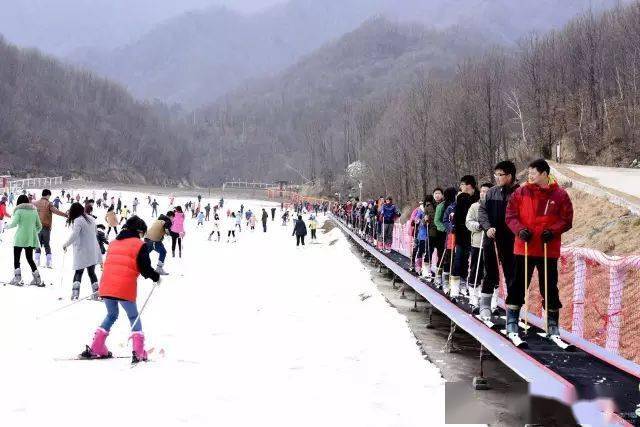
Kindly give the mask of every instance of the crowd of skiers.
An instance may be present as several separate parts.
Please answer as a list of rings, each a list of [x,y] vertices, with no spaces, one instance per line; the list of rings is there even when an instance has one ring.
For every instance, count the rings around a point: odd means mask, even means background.
[[[531,282],[533,271],[537,270],[540,292],[545,310],[547,333],[551,336],[559,336],[559,314],[562,307],[558,290],[558,260],[560,256],[561,235],[572,227],[573,215],[572,203],[566,191],[554,180],[547,161],[540,159],[529,164],[526,183],[518,183],[516,167],[512,161],[502,161],[494,166],[494,184],[484,182],[479,188],[475,177],[468,175],[462,177],[457,188],[436,188],[412,210],[408,220],[408,237],[411,242],[411,270],[417,274],[429,277],[454,300],[467,295],[471,304],[477,306],[480,318],[489,323],[497,302],[497,291],[501,269],[506,287],[506,333],[515,342],[518,338],[518,324],[521,307],[526,304],[525,290]],[[366,201],[352,200],[332,206],[333,212],[384,252],[391,252],[394,236],[394,224],[401,215],[391,197]],[[406,237],[396,235],[397,240]]]

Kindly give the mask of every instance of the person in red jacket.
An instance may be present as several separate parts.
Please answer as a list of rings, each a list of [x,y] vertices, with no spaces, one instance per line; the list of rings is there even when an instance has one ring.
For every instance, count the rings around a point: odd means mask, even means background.
[[[133,363],[147,360],[147,353],[144,349],[144,337],[136,303],[137,291],[137,279],[139,275],[159,283],[160,275],[153,269],[149,256],[149,250],[143,239],[147,229],[145,222],[135,215],[128,219],[120,233],[115,240],[110,243],[104,264],[103,271],[98,291],[106,306],[107,314],[100,327],[96,330],[91,347],[87,346],[85,351],[79,357],[91,359],[112,357],[105,344],[109,332],[119,315],[119,304],[123,308],[127,315],[131,324],[133,348]]]
[[[4,231],[4,217],[11,218],[11,216],[7,211],[6,207],[7,197],[3,195],[3,196],[0,197],[0,243],[2,240],[1,234],[2,235]]]
[[[534,268],[538,270],[539,286],[542,297],[545,298],[545,272],[547,276],[548,330],[549,335],[559,335],[558,318],[562,306],[558,292],[558,262],[561,246],[561,235],[572,228],[573,214],[573,206],[567,192],[550,177],[550,167],[543,158],[530,163],[528,171],[528,182],[516,190],[510,198],[506,211],[506,224],[515,235],[514,253],[515,257],[515,278],[507,291],[507,333],[518,333],[518,318],[520,307],[525,303],[525,282],[530,283]],[[525,280],[525,256],[528,256],[528,272]],[[547,259],[547,272],[544,267],[545,254]]]

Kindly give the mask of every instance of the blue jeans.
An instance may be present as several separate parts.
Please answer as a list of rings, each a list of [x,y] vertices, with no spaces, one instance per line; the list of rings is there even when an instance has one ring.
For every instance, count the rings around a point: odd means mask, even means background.
[[[455,247],[454,262],[452,274],[454,276],[458,276],[465,280],[466,280],[469,272],[469,261],[470,247],[461,245],[456,245]]]
[[[101,327],[107,331],[109,331],[117,319],[119,314],[119,309],[118,304],[120,304],[126,313],[134,332],[140,332],[142,329],[141,320],[138,320],[135,326],[133,324],[138,317],[138,312],[136,302],[108,298],[104,298],[104,302],[107,310],[107,314],[101,325]]]
[[[167,252],[162,241],[158,242],[155,242],[148,239],[145,239],[146,245],[147,245],[150,252],[152,251],[156,251],[159,255],[159,262],[160,262],[164,263],[166,256]]]

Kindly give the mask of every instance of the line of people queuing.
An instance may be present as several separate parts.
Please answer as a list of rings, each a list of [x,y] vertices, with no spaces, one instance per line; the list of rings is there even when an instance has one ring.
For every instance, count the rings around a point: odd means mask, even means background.
[[[458,187],[436,188],[411,213],[407,228],[411,245],[411,270],[420,275],[432,276],[437,286],[453,299],[468,295],[472,304],[477,306],[482,320],[490,320],[497,303],[497,292],[501,269],[506,285],[507,334],[517,334],[520,309],[525,303],[525,289],[530,284],[534,269],[537,270],[540,292],[546,312],[547,330],[550,335],[559,335],[559,314],[562,307],[558,290],[558,260],[560,256],[561,236],[573,226],[573,207],[569,195],[553,178],[549,164],[542,158],[529,163],[526,183],[518,183],[516,165],[508,160],[497,163],[494,168],[495,184],[483,183],[478,187],[477,179],[469,174],[461,177]],[[392,247],[394,225],[401,213],[390,197],[363,202],[356,199],[333,205],[333,212],[384,252],[389,253]],[[480,293],[469,292],[471,286]]]

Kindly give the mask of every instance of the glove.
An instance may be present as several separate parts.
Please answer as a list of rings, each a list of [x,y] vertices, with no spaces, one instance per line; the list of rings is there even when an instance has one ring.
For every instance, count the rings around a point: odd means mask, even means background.
[[[63,245],[63,251],[66,252],[67,250],[67,246],[65,245]]]
[[[520,230],[519,234],[518,232],[518,237],[525,242],[529,242],[531,240],[532,234],[527,228]]]
[[[549,243],[554,237],[553,232],[552,232],[549,230],[544,230],[542,233],[542,239],[544,243]]]

